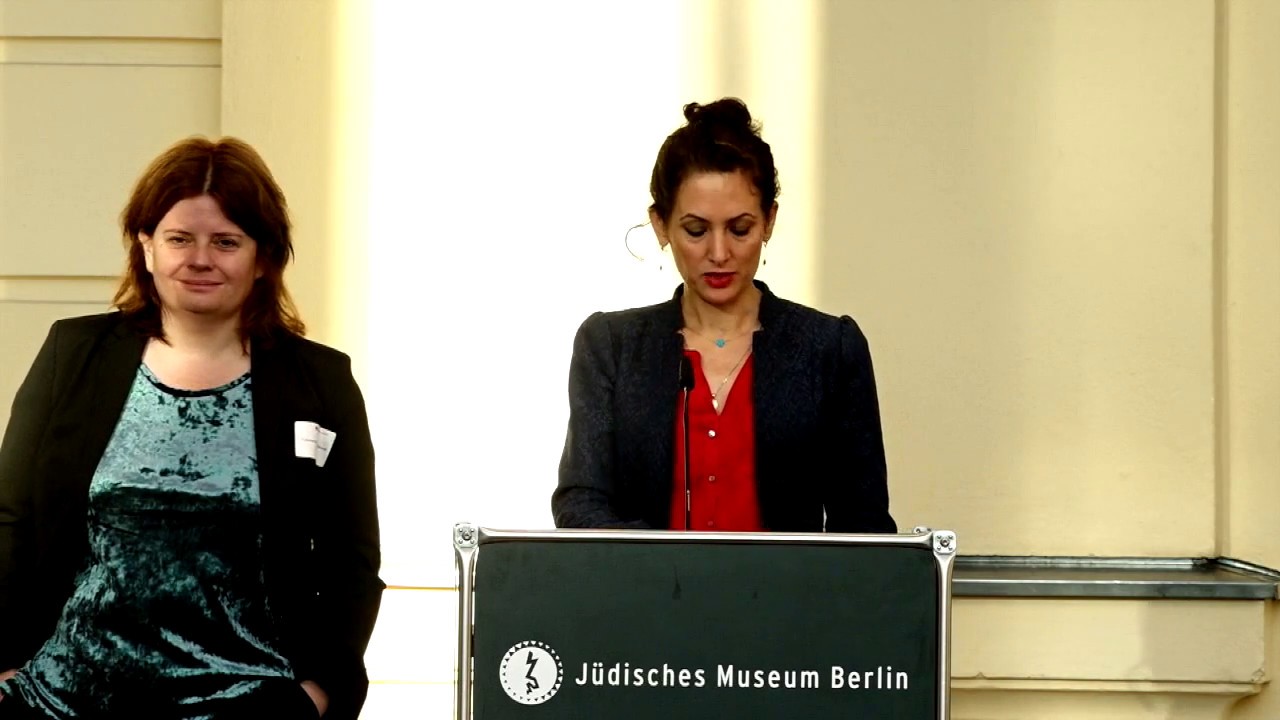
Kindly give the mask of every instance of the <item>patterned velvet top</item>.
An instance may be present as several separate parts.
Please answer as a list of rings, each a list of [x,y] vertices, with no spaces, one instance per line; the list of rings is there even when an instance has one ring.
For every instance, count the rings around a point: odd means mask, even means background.
[[[262,574],[259,493],[250,374],[215,389],[193,392],[165,387],[144,365],[139,368],[123,412],[89,487],[89,533],[91,556],[52,636],[14,678],[0,685],[1,691],[56,719],[119,713],[135,707],[179,707],[181,717],[200,718],[220,714],[267,683],[294,678],[289,662],[278,652],[274,625],[267,607]],[[165,697],[152,696],[158,686],[164,688]]]

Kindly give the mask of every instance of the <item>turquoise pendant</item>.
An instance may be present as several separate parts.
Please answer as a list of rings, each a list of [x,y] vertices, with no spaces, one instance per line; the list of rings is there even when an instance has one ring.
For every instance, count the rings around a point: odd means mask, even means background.
[[[721,348],[725,347],[727,341],[723,338],[719,338],[714,341],[716,347]]]

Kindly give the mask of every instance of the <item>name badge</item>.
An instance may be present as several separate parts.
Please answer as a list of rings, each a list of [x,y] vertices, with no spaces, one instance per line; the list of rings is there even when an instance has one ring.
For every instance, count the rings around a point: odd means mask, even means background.
[[[296,421],[295,426],[295,457],[312,459],[318,467],[324,467],[337,434],[320,426],[316,422],[304,421]]]

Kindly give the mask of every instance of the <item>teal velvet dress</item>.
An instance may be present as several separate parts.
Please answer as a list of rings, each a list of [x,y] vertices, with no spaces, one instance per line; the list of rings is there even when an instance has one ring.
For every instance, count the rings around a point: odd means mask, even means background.
[[[52,718],[79,718],[117,715],[213,719],[235,714],[266,687],[300,692],[289,663],[279,650],[262,577],[261,528],[250,374],[216,389],[194,392],[171,389],[141,365],[118,423],[88,490],[90,556],[52,636],[14,678],[0,685],[1,692]]]

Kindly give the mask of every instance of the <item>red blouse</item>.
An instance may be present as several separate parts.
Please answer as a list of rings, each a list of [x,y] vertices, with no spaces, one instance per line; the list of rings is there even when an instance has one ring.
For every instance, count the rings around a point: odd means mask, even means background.
[[[689,395],[691,522],[689,529],[703,531],[761,531],[755,477],[754,412],[752,393],[753,357],[748,357],[724,402],[723,412],[718,414],[712,405],[711,391],[702,372],[700,354],[691,350],[684,350],[694,367],[695,386]],[[675,428],[675,459],[671,500],[670,529],[685,529],[684,455],[683,406],[678,401]]]

